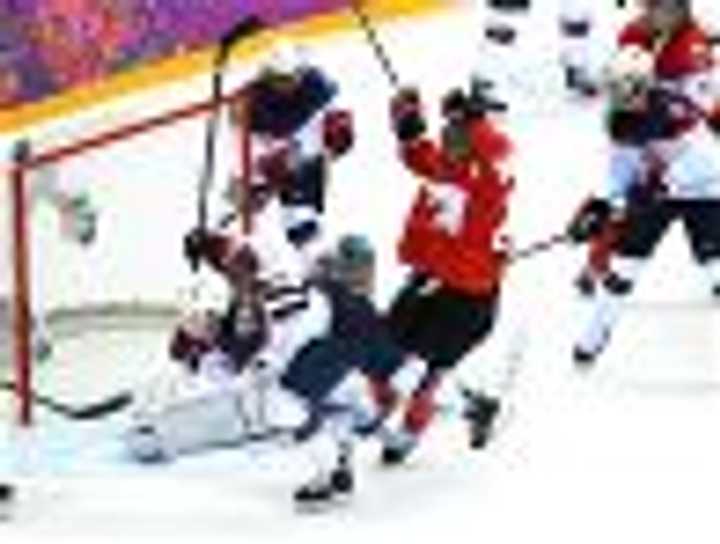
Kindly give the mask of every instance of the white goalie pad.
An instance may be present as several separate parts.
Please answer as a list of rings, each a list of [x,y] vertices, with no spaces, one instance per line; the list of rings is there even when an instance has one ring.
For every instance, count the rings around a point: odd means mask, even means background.
[[[238,447],[250,441],[277,439],[281,435],[286,435],[306,422],[307,412],[297,398],[276,386],[259,388],[251,375],[239,377],[222,372],[223,365],[217,354],[213,354],[198,374],[192,374],[181,369],[176,369],[154,380],[135,395],[131,422],[123,437],[130,457],[141,462],[156,462],[171,461],[179,456],[224,447]]]

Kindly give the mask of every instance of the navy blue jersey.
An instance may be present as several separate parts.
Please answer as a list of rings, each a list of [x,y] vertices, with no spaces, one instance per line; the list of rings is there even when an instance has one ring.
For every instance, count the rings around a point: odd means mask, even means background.
[[[252,133],[266,135],[276,138],[285,138],[291,136],[299,130],[312,118],[332,101],[338,93],[338,86],[332,81],[320,70],[316,68],[310,67],[303,70],[299,84],[294,90],[289,93],[275,90],[269,82],[261,78],[250,85],[249,90],[250,96],[249,107],[250,129]]]

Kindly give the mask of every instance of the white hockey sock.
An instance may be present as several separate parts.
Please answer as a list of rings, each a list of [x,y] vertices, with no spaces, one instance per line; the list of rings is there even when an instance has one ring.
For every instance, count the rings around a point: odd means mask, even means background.
[[[630,293],[614,292],[605,285],[599,290],[595,298],[590,318],[576,345],[581,350],[590,353],[596,353],[602,350],[608,339],[619,318],[624,300]],[[618,282],[627,282],[630,286],[634,284],[644,265],[644,261],[639,259],[618,258],[613,264],[613,274]]]

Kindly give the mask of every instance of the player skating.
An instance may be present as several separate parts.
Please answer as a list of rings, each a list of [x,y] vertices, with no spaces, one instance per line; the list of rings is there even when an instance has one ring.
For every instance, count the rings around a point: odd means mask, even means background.
[[[401,428],[397,432],[385,433],[383,461],[388,464],[399,464],[410,454],[434,418],[435,394],[446,376],[471,349],[483,341],[494,327],[498,306],[505,255],[498,245],[498,232],[505,220],[512,181],[503,168],[512,151],[512,144],[487,115],[488,110],[501,107],[476,88],[471,93],[458,89],[448,94],[443,102],[444,126],[440,145],[426,137],[426,119],[418,92],[412,89],[400,90],[392,100],[391,115],[401,157],[406,166],[423,181],[406,224],[399,248],[400,260],[412,269],[411,275],[392,303],[386,320],[392,335],[407,357],[418,356],[427,364],[426,371],[408,400]],[[499,407],[499,399],[477,395],[472,406],[473,444],[482,447]],[[371,387],[380,418],[385,418],[398,406],[398,395],[391,383],[392,376],[400,368],[387,367],[382,377],[372,379]]]
[[[608,270],[602,273],[591,321],[575,347],[575,360],[582,364],[594,361],[606,346],[618,317],[621,303],[631,292],[639,274],[670,225],[677,219],[683,223],[694,258],[706,274],[713,296],[720,294],[720,149],[707,126],[707,119],[716,99],[712,82],[713,68],[709,42],[701,27],[692,18],[689,0],[644,0],[644,14],[624,29],[620,38],[621,50],[611,70],[611,103],[608,119],[608,129],[612,142],[607,192],[584,207],[570,231],[580,240],[615,228]]]

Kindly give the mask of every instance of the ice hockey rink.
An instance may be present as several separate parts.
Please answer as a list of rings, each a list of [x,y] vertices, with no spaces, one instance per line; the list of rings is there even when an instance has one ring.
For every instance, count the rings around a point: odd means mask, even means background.
[[[38,410],[36,426],[24,432],[13,426],[8,394],[1,399],[0,471],[22,484],[14,522],[0,525],[1,542],[263,542],[319,543],[413,541],[608,543],[636,542],[715,543],[720,540],[717,499],[720,476],[720,308],[712,305],[700,272],[691,261],[681,230],[675,226],[643,277],[606,353],[592,372],[580,373],[572,366],[571,349],[587,310],[571,286],[585,251],[566,246],[514,265],[508,278],[496,337],[466,360],[458,373],[464,381],[483,380],[514,338],[523,337],[522,362],[507,390],[508,416],[495,441],[484,451],[469,451],[462,422],[449,416],[442,419],[407,466],[389,471],[379,466],[377,442],[360,443],[357,466],[358,490],[351,504],[321,516],[297,516],[289,499],[303,468],[300,454],[261,445],[191,456],[168,465],[136,466],[124,457],[120,439],[125,415],[84,423],[70,422]],[[517,143],[517,184],[509,229],[519,248],[560,231],[584,196],[602,182],[605,156],[600,102],[568,97],[562,87],[554,0],[547,0],[520,24],[519,43],[511,50],[481,56],[478,49],[479,12],[468,7],[380,26],[380,34],[404,82],[419,85],[436,120],[438,98],[450,85],[463,85],[477,64],[499,76],[501,92],[512,104],[504,122]],[[195,189],[202,156],[203,122],[183,123],[68,163],[73,175],[96,179],[102,220],[99,247],[84,254],[57,242],[49,217],[39,217],[33,246],[42,265],[38,280],[50,306],[106,296],[109,290],[162,300],[173,298],[192,278],[180,254],[181,235],[194,222]],[[395,263],[394,244],[416,185],[396,159],[386,117],[391,90],[359,30],[308,42],[311,57],[340,80],[343,100],[356,114],[358,139],[355,151],[335,167],[327,224],[329,237],[348,232],[365,232],[379,251],[377,303],[384,308],[404,275]],[[131,385],[164,361],[168,330],[156,325],[121,333],[76,330],[59,340],[52,360],[35,368],[37,389],[67,400],[95,399]],[[67,122],[41,128],[53,146],[91,130],[201,98],[210,88],[205,76],[121,100]],[[608,41],[619,15],[611,8],[599,10],[599,42]],[[235,70],[230,81],[241,81],[253,67],[244,65]]]

